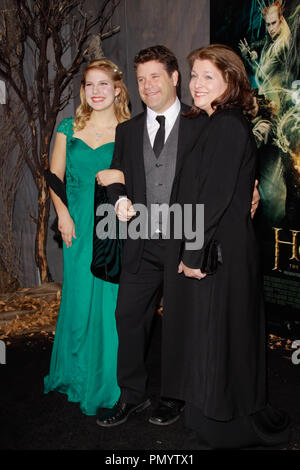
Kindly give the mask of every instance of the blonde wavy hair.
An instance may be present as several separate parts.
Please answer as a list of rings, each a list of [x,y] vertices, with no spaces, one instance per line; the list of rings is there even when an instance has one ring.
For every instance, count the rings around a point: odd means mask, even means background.
[[[105,58],[97,60],[95,60],[89,63],[85,69],[82,77],[80,89],[80,98],[81,102],[76,111],[74,123],[74,128],[78,131],[82,130],[85,126],[90,117],[93,110],[87,103],[85,93],[85,88],[86,76],[89,70],[94,69],[98,69],[107,73],[113,82],[115,88],[120,88],[120,92],[117,99],[114,103],[114,107],[115,115],[119,123],[128,120],[130,117],[130,113],[128,105],[129,103],[129,96],[127,88],[122,79],[122,73],[119,69],[118,66],[111,61]]]

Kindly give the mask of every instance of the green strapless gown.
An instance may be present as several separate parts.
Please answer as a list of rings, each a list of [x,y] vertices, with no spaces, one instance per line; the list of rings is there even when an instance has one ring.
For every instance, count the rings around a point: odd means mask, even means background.
[[[72,247],[63,246],[63,258],[64,262],[62,295],[51,359],[49,375],[45,379],[45,393],[54,390],[67,394],[69,402],[79,402],[83,413],[94,416],[99,408],[112,407],[118,399],[120,392],[116,378],[118,342],[115,315],[118,289],[117,285],[95,278],[90,271],[93,241],[94,193],[95,175],[99,170],[110,168],[114,147],[113,142],[102,145],[94,150],[78,138],[73,137],[73,118],[66,118],[60,124],[57,131],[65,134],[67,138],[66,169],[66,180],[69,211],[74,221],[76,238],[72,240]]]

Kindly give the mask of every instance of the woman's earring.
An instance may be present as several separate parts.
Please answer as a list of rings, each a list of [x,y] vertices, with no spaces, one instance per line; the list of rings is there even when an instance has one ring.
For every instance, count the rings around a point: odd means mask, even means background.
[[[119,99],[118,96],[116,96],[114,102],[115,100],[115,104],[118,104],[119,103]]]

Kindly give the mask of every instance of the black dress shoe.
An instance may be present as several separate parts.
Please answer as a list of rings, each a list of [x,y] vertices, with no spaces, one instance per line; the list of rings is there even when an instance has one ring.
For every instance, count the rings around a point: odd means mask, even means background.
[[[132,414],[137,413],[145,409],[151,405],[150,399],[146,399],[148,400],[142,402],[138,404],[131,404],[119,401],[115,404],[113,408],[97,418],[97,425],[104,427],[110,427],[117,426],[127,421],[128,417]]]
[[[168,399],[170,400],[161,399],[158,405],[153,414],[149,419],[149,422],[156,425],[167,425],[171,424],[175,422],[179,419],[181,412],[184,407],[184,402],[180,400],[174,400]]]

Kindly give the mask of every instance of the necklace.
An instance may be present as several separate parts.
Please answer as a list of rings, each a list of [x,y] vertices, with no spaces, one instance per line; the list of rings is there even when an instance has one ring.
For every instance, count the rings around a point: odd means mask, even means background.
[[[113,126],[111,126],[100,131],[96,129],[95,125],[91,123],[90,126],[91,129],[94,133],[96,137],[96,141],[98,141],[109,131],[113,129]]]
[[[98,132],[95,130],[96,139],[97,141],[101,139],[101,137],[106,133],[104,132]]]
[[[91,122],[90,127],[91,131],[95,134],[96,138],[96,141],[98,141],[103,137],[105,133],[105,129],[101,131],[97,130],[95,126]]]

